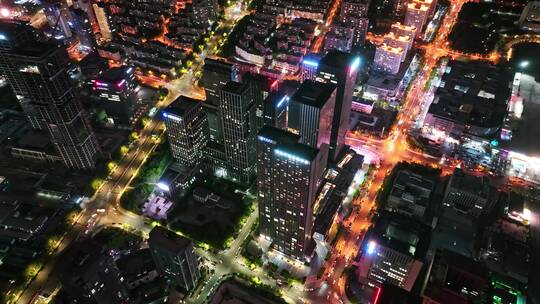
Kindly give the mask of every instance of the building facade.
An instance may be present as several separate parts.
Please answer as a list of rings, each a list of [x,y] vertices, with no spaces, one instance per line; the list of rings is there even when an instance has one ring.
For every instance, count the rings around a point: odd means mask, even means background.
[[[250,88],[248,84],[230,81],[221,90],[221,95],[220,110],[222,117],[223,141],[225,153],[225,165],[227,172],[227,177],[242,184],[249,184],[253,179],[255,172],[256,149],[255,145],[255,141],[257,129],[256,108],[256,104]]]
[[[388,45],[384,44],[377,47],[374,60],[374,69],[386,73],[393,74],[397,74],[401,66],[402,60],[405,56],[404,55],[404,50],[401,48],[396,48]]]
[[[29,26],[16,23],[3,22],[0,26],[0,30],[5,39],[0,39],[0,73],[6,76],[26,115],[34,128],[47,131],[52,143],[62,159],[62,163],[69,168],[86,170],[94,168],[96,159],[98,155],[98,144],[82,107],[76,96],[75,88],[70,81],[68,71],[70,64],[66,49],[49,42],[42,42],[38,41]]]
[[[307,245],[311,238],[311,231],[313,223],[313,204],[316,197],[316,193],[324,168],[320,165],[324,160],[318,149],[299,143],[299,136],[289,132],[264,125],[258,135],[257,146],[257,179],[259,203],[259,224],[262,237],[272,242],[272,247],[287,256],[299,260],[304,260],[306,256]]]
[[[426,261],[427,252],[430,244],[431,228],[416,221],[406,216],[385,211],[381,213],[375,224],[368,232],[364,240],[362,252],[359,260],[357,273],[360,278],[367,279],[379,283],[389,283],[410,292],[418,279],[423,266]]]
[[[136,98],[135,91],[138,86],[133,68],[129,66],[115,67],[102,72],[98,77],[90,81],[95,96],[99,99],[101,105],[109,117],[113,119],[115,125],[131,126],[136,120],[135,113],[138,107]]]
[[[328,158],[329,148],[332,133],[333,113],[335,108],[336,96],[336,85],[331,83],[321,83],[316,81],[306,80],[292,97],[289,108],[288,125],[289,129],[300,135],[300,142],[318,149],[324,155]],[[326,167],[326,162],[322,164]]]
[[[167,134],[172,155],[174,159],[183,165],[190,167],[195,167],[203,160],[204,152],[209,137],[208,130],[208,124],[204,110],[202,105],[202,101],[193,99],[185,96],[181,96],[176,100],[163,111],[163,120],[166,126]]]
[[[349,128],[349,123],[351,110],[352,98],[356,82],[358,70],[360,65],[360,57],[356,57],[348,53],[337,51],[330,51],[321,61],[319,65],[317,81],[336,84],[336,99],[333,114],[332,130],[330,142],[329,157],[331,161],[336,161],[345,145],[345,136]]]
[[[172,282],[183,288],[186,291],[191,290],[196,284],[201,276],[196,254],[193,245],[192,241],[160,226],[155,226],[150,233],[148,242],[154,262],[155,262],[158,272]]]

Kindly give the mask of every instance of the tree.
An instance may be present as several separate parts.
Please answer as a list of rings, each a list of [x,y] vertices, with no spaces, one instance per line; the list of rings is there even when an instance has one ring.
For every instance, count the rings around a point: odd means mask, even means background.
[[[103,180],[99,178],[96,178],[92,180],[91,185],[91,186],[93,190],[97,190],[101,185],[104,181]]]

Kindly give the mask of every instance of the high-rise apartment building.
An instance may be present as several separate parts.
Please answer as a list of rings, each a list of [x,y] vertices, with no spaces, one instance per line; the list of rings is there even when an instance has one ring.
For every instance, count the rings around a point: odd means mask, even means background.
[[[374,69],[380,71],[391,74],[398,74],[404,55],[404,50],[401,48],[395,48],[385,44],[377,46],[374,61]]]
[[[330,30],[326,34],[324,44],[324,51],[327,52],[331,50],[337,50],[345,52],[350,52],[353,46],[355,37],[355,31],[354,27],[350,24],[342,23],[335,22],[332,26]]]
[[[181,96],[165,109],[162,114],[166,129],[172,156],[176,161],[185,166],[192,167],[199,165],[204,156],[204,151],[208,138],[208,125],[205,112],[202,105],[202,101],[193,99],[185,96]]]
[[[361,278],[370,280],[374,282],[391,284],[410,292],[421,274],[422,267],[426,262],[427,253],[429,248],[431,236],[431,228],[405,215],[384,211],[378,218],[374,225],[367,233],[362,246],[362,251],[358,265],[357,275]]]
[[[385,45],[386,45],[392,48],[401,49],[403,50],[402,55],[401,61],[403,62],[406,59],[408,50],[412,47],[413,38],[412,37],[404,36],[399,36],[392,32],[388,32],[390,33],[385,34],[383,40]]]
[[[272,242],[272,247],[287,256],[299,260],[305,260],[307,245],[311,238],[311,231],[313,223],[313,205],[316,198],[316,194],[324,169],[321,165],[325,160],[318,149],[298,142],[301,137],[289,132],[268,126],[264,126],[258,134],[257,147],[257,178],[259,202],[259,226],[262,237]]]
[[[148,244],[157,269],[159,273],[185,290],[188,291],[194,287],[201,276],[197,258],[192,241],[169,230],[159,226],[155,226],[149,234]]]
[[[407,4],[405,16],[405,20],[404,24],[410,26],[414,26],[416,29],[415,37],[417,37],[421,34],[424,27],[427,21],[430,9],[430,6],[421,2],[414,1]]]
[[[370,0],[347,0],[342,2],[339,20],[343,23],[354,29],[353,46],[359,46],[364,44],[368,28],[369,22],[367,15],[370,3]]]
[[[405,51],[406,54],[412,47],[414,41],[416,30],[417,29],[413,26],[409,26],[396,22],[391,25],[391,27],[390,32],[395,36],[393,37],[397,37],[402,40],[407,40],[409,44],[405,47],[401,46]]]
[[[346,0],[342,2],[340,13],[340,18],[344,18],[342,17],[350,15],[355,15],[361,17],[365,17],[367,16],[370,3],[370,0]]]
[[[227,177],[243,184],[249,184],[254,176],[255,172],[256,151],[255,142],[257,129],[256,106],[249,84],[230,81],[221,89],[221,98],[220,107],[223,135],[223,142],[225,153],[225,166]]]
[[[30,27],[19,23],[1,22],[0,27],[0,74],[5,75],[33,127],[37,129],[46,130],[64,165],[70,168],[79,169],[90,169],[94,167],[98,152],[98,145],[81,105],[76,96],[75,89],[71,83],[67,72],[70,64],[66,49],[51,42],[38,41]]]
[[[332,131],[330,141],[330,147],[329,156],[331,161],[336,161],[345,145],[345,136],[349,128],[350,116],[353,92],[355,87],[358,70],[360,63],[360,58],[344,52],[338,51],[330,51],[326,56],[322,58],[319,64],[318,71],[317,81],[334,83],[337,87],[336,92],[336,98],[333,115]]]

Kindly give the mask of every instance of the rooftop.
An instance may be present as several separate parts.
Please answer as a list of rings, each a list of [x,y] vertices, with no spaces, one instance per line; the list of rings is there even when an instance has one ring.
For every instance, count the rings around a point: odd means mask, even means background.
[[[270,142],[275,145],[275,149],[290,155],[301,158],[309,162],[315,159],[319,155],[319,150],[310,146],[298,142],[300,136],[287,131],[276,128],[269,126],[265,126],[259,131],[258,138],[261,141]]]
[[[310,80],[305,80],[301,85],[298,91],[293,95],[292,100],[299,103],[321,108],[325,105],[336,89],[336,85],[331,83],[323,83]]]
[[[429,113],[466,124],[474,126],[491,128],[500,126],[507,112],[507,105],[511,92],[509,85],[511,80],[510,73],[503,68],[486,63],[471,61],[473,62],[450,61],[442,78],[439,87],[436,92],[434,101],[429,108]]]
[[[453,173],[450,182],[449,187],[472,193],[476,193],[477,194],[486,197],[489,193],[488,188],[487,190],[488,182],[484,177],[478,177],[467,173],[460,168],[456,168]]]
[[[180,117],[184,117],[187,113],[198,107],[202,106],[201,100],[194,99],[186,96],[181,95],[166,108],[163,111],[166,113],[174,114]]]
[[[423,259],[427,252],[430,244],[431,234],[431,228],[407,216],[400,214],[387,211],[382,211],[374,226],[370,231],[367,240],[375,240],[378,245],[384,246],[410,256],[416,259]]]
[[[335,68],[342,69],[346,69],[349,65],[353,63],[354,56],[349,53],[337,50],[330,50],[320,61],[320,65],[323,66],[329,66]]]
[[[125,278],[127,282],[131,282],[136,280],[150,272],[156,269],[155,263],[152,258],[150,250],[147,248],[139,250],[130,252],[129,254],[122,255],[116,262],[117,266],[119,270]]]
[[[224,91],[236,94],[240,94],[244,92],[248,87],[249,86],[245,83],[242,83],[234,81],[229,81],[223,86],[222,91]]]
[[[167,229],[160,226],[155,226],[149,234],[149,241],[150,246],[156,246],[168,250],[172,252],[179,253],[185,251],[192,243],[192,241],[184,237],[179,235],[172,231]]]
[[[113,67],[106,70],[101,73],[98,78],[102,81],[104,82],[111,83],[116,83],[124,79],[128,76],[132,74],[133,70],[133,68],[129,66],[122,66],[120,67]]]

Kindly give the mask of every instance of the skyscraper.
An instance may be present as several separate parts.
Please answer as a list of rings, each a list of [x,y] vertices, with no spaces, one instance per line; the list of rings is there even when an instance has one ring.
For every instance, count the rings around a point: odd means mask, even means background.
[[[294,129],[300,136],[300,142],[318,149],[328,160],[328,153],[331,137],[333,118],[333,112],[335,107],[336,97],[336,85],[331,83],[322,83],[310,80],[306,80],[292,97],[289,108],[289,129]],[[326,167],[326,160],[322,165]]]
[[[249,184],[255,173],[256,150],[255,143],[255,139],[257,130],[256,115],[256,105],[252,93],[248,84],[230,81],[221,90],[221,97],[220,108],[224,142],[225,154],[225,164],[227,172],[227,177],[231,178],[243,184]]]
[[[398,23],[393,23],[391,26],[391,33],[392,33],[397,37],[405,37],[405,39],[409,42],[407,46],[402,48],[407,52],[411,49],[413,44],[416,31],[416,28],[413,26],[409,26],[396,22]]]
[[[316,193],[324,168],[321,164],[325,159],[318,149],[299,143],[300,136],[289,132],[268,126],[264,126],[258,134],[257,147],[257,178],[259,202],[259,226],[262,237],[272,242],[272,247],[285,255],[298,260],[304,260],[306,256],[306,247],[311,238],[311,232],[313,221],[313,204],[316,197]]]
[[[18,23],[1,22],[0,29],[2,35],[0,41],[0,73],[6,76],[23,109],[34,128],[47,131],[53,144],[61,158],[64,165],[70,168],[79,169],[89,169],[94,167],[98,152],[98,145],[81,105],[76,97],[75,88],[71,85],[67,71],[70,65],[68,56],[65,49],[53,43],[38,41],[35,35],[29,26]]]
[[[190,290],[195,286],[201,275],[196,255],[194,249],[192,241],[169,230],[159,226],[155,226],[149,234],[148,242],[154,262],[159,273],[182,288],[186,291]]]
[[[174,159],[183,165],[190,167],[197,166],[203,159],[203,154],[208,138],[208,125],[205,113],[202,106],[202,102],[185,96],[181,96],[176,100],[163,111],[163,119],[165,123],[172,155]]]
[[[337,85],[336,100],[333,115],[332,131],[330,141],[330,150],[329,154],[330,160],[335,161],[337,160],[345,144],[345,137],[349,128],[349,124],[352,100],[352,96],[354,91],[357,76],[358,68],[360,64],[360,58],[344,52],[338,51],[332,51],[320,60],[317,81],[324,82],[330,82]]]
[[[228,81],[237,81],[237,72],[235,67],[233,64],[220,60],[206,58],[203,69],[203,74],[201,80],[201,84],[204,88],[206,97],[204,104],[208,117],[210,136],[210,140],[215,143],[221,144],[223,140],[223,133],[221,128],[220,113],[219,114],[220,96],[221,89]]]
[[[301,66],[301,80],[304,81],[308,79],[311,80],[315,80],[317,75],[317,72],[321,58],[321,57],[316,54],[309,53],[303,58]]]
[[[242,81],[248,84],[251,91],[252,96],[256,105],[257,129],[258,130],[263,126],[264,122],[264,101],[269,94],[272,87],[269,84],[269,79],[263,75],[251,73],[247,73],[242,76]]]
[[[399,36],[392,32],[390,32],[384,35],[384,44],[393,48],[399,48],[403,50],[402,55],[401,61],[405,61],[407,53],[409,49],[412,45],[413,40],[411,37],[405,36]]]
[[[282,91],[277,92],[272,92],[265,100],[263,104],[263,126],[266,125],[274,127],[281,129],[287,129],[287,107],[289,103],[290,99],[289,95]]]
[[[220,92],[222,87],[229,81],[237,81],[238,79],[236,67],[231,63],[218,59],[206,58],[204,62],[203,73],[201,80],[201,84],[204,88],[206,97],[206,103],[218,106],[220,101]]]

